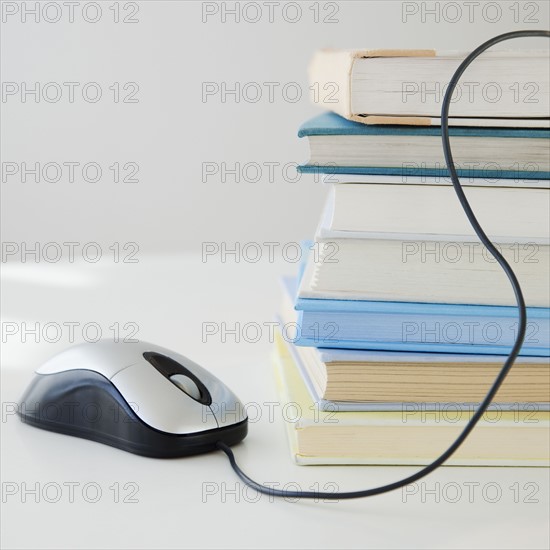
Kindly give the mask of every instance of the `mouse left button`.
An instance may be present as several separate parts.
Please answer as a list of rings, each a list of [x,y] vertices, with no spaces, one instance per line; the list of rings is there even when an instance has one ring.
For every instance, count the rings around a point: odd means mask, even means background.
[[[82,370],[94,371],[109,379],[121,370],[141,359],[139,352],[132,344],[117,343],[104,340],[96,342],[87,342],[74,345],[52,357],[36,369],[36,374],[42,375],[55,374],[67,371]]]

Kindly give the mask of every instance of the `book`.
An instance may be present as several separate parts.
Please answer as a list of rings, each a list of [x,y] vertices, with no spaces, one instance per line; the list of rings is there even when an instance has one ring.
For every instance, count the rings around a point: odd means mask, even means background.
[[[322,182],[327,185],[334,184],[345,184],[349,183],[362,184],[381,184],[388,185],[392,184],[431,185],[446,185],[453,186],[450,177],[440,176],[442,177],[414,176],[404,174],[400,176],[394,175],[344,174],[329,174],[322,174]],[[550,189],[550,180],[538,179],[500,178],[470,177],[463,177],[460,181],[462,186],[512,187],[530,188],[537,189]]]
[[[427,411],[420,407],[397,411],[347,412],[321,411],[310,397],[296,364],[279,338],[273,360],[281,407],[289,405],[299,413],[295,421],[286,421],[291,456],[296,463],[302,465],[341,464],[390,465],[424,465],[430,463],[455,440],[474,412],[468,410],[442,409],[437,412]],[[547,435],[550,428],[550,412],[538,410],[506,409],[502,407],[487,411],[468,438],[445,465],[506,466],[549,466],[550,440]]]
[[[322,411],[364,411],[422,409],[432,411],[457,409],[470,410],[475,409],[484,397],[502,367],[505,357],[494,355],[481,355],[329,349],[297,346],[284,339],[288,350],[298,368],[312,398]],[[550,410],[550,359],[543,357],[522,357],[517,358],[514,368],[510,372],[493,401],[493,409],[503,406],[508,410]]]
[[[514,305],[515,301],[508,280],[491,254],[479,241],[462,210],[453,188],[446,186],[337,184],[332,186],[308,261],[300,295],[304,297],[367,300],[383,300],[491,305]],[[523,287],[528,305],[535,307],[550,307],[550,248],[549,243],[550,191],[545,189],[470,187],[466,193],[475,212],[486,232],[513,268]]]
[[[441,127],[403,126],[370,126],[347,120],[332,112],[319,115],[303,124],[298,133],[299,137],[308,137],[310,149],[310,159],[308,163],[297,167],[301,173],[356,174],[379,175],[447,177],[448,173],[441,143]],[[456,128],[450,128],[451,143],[457,172],[460,177],[502,178],[515,179],[550,179],[550,129],[492,128]]]
[[[453,74],[468,53],[430,50],[323,50],[316,53],[309,67],[309,79],[312,100],[348,119],[369,124],[438,125],[445,92]],[[548,127],[550,115],[550,61],[548,50],[487,51],[474,62],[458,84],[452,98],[450,113],[450,124],[468,126]]]
[[[450,186],[401,184],[388,185],[373,183],[368,185],[356,184],[339,184],[331,187],[319,233],[321,238],[343,237],[348,236],[359,238],[437,241],[458,241],[479,242],[478,238],[464,213],[454,189]],[[546,246],[550,245],[550,189],[528,189],[508,187],[469,187],[465,192],[478,220],[491,240],[504,245],[533,243]]]
[[[317,237],[308,258],[299,293],[301,298],[324,298],[346,300],[358,300],[496,306],[516,306],[515,296],[506,275],[485,248],[478,243],[463,241],[438,241],[385,239],[335,238],[324,239]],[[548,309],[550,300],[549,275],[550,247],[531,243],[511,243],[497,245],[501,252],[515,272],[521,285],[527,306]]]
[[[456,211],[458,201],[449,187],[417,187],[417,193],[407,191],[413,186],[374,186],[373,200],[366,204],[354,193],[347,193],[347,189],[363,187],[360,196],[368,195],[370,186],[336,185],[334,193],[330,194],[313,243],[303,255],[307,259],[301,280],[300,297],[351,300],[389,300],[403,302],[425,302],[491,305],[516,305],[508,279],[493,257],[468,227],[465,216]],[[547,215],[548,199],[533,208],[538,217],[527,210],[525,215],[510,213],[510,225],[518,234],[516,241],[508,228],[483,202],[490,204],[491,192],[498,198],[500,191],[516,191],[510,189],[470,188],[483,192],[480,218],[492,226],[487,228],[497,247],[513,268],[523,288],[528,306],[547,308],[550,302],[550,247],[548,243]],[[340,212],[336,215],[335,197],[344,198]],[[438,228],[460,234],[437,234]],[[545,189],[527,191],[546,194]],[[395,196],[395,201],[379,199]],[[507,211],[513,210],[513,204],[508,204]],[[437,210],[441,204],[444,216]],[[522,229],[521,219],[527,229]],[[430,201],[432,193],[436,200]],[[399,232],[388,232],[395,228]]]
[[[505,355],[509,353],[517,334],[518,320],[517,307],[463,305],[385,301],[350,300],[296,297],[296,280],[284,277],[284,299],[281,313],[286,339],[299,346],[323,348],[351,349],[443,353],[456,353],[494,355]],[[550,308],[527,308],[527,332],[520,354],[527,356],[550,357]]]

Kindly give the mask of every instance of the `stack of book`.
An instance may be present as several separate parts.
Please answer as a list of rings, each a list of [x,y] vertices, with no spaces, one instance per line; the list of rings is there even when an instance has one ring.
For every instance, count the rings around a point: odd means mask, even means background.
[[[463,56],[439,54],[428,50],[319,52],[310,70],[311,90],[334,90],[327,104],[331,110],[303,124],[298,135],[309,139],[311,159],[300,171],[322,173],[331,192],[313,242],[303,243],[307,258],[296,278],[284,280],[285,298],[280,312],[282,330],[277,340],[276,361],[281,399],[300,411],[295,421],[288,423],[292,454],[299,464],[427,464],[442,453],[459,434],[492,384],[514,342],[519,325],[512,286],[490,253],[480,244],[463,211],[449,179],[443,155],[438,117],[445,87]],[[547,465],[549,456],[550,400],[550,64],[547,52],[499,52],[481,56],[451,107],[451,143],[459,175],[473,209],[490,239],[495,242],[518,276],[528,307],[528,327],[521,354],[482,421],[448,464]],[[530,89],[530,101],[517,98]]]

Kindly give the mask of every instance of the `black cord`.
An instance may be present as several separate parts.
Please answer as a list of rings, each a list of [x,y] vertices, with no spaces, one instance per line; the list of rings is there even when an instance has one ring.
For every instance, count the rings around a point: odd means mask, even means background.
[[[292,491],[280,490],[265,486],[249,478],[240,468],[230,447],[219,441],[217,447],[227,455],[233,469],[242,481],[259,492],[272,496],[289,498],[328,499],[336,500],[368,497],[399,489],[428,475],[449,459],[465,440],[482,417],[515,362],[524,340],[526,328],[526,308],[520,285],[514,272],[506,260],[487,236],[476,218],[463,190],[457,174],[451,150],[448,120],[451,98],[460,78],[468,66],[482,53],[494,45],[507,40],[524,37],[550,37],[550,31],[532,30],[505,33],[495,37],[482,44],[464,59],[454,74],[447,89],[442,106],[441,117],[442,143],[446,161],[455,191],[469,221],[483,245],[488,249],[508,277],[515,294],[519,317],[519,325],[515,342],[499,374],[485,397],[459,436],[443,454],[433,462],[416,473],[396,482],[370,489],[348,492]]]

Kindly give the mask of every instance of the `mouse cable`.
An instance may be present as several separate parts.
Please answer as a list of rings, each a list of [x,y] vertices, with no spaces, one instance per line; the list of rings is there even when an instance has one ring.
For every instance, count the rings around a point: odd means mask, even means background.
[[[442,106],[441,117],[442,143],[446,161],[455,191],[469,221],[483,245],[488,249],[506,274],[514,291],[519,315],[519,324],[515,342],[501,370],[487,394],[459,436],[439,458],[414,474],[401,480],[382,486],[364,490],[345,492],[334,492],[279,490],[261,484],[253,480],[244,473],[237,464],[232,450],[224,443],[218,442],[217,447],[227,455],[234,471],[243,482],[261,493],[276,497],[337,500],[369,497],[398,489],[410,484],[428,475],[448,460],[464,441],[484,414],[513,365],[518,355],[524,340],[526,328],[526,307],[520,285],[514,272],[506,260],[487,236],[476,218],[465,195],[458,177],[450,147],[448,120],[451,98],[460,78],[468,66],[482,53],[494,45],[507,40],[524,37],[550,37],[550,31],[536,30],[526,30],[501,34],[485,42],[465,58],[454,74],[448,86]]]

